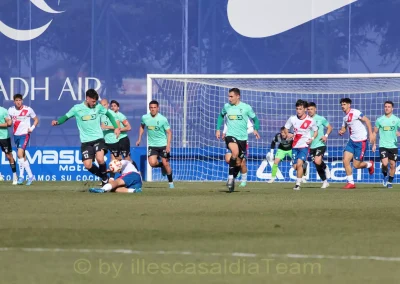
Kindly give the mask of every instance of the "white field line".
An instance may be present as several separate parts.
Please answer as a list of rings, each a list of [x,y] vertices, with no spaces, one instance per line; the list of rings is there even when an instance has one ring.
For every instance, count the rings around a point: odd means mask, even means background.
[[[73,248],[69,249],[55,248],[0,248],[0,252],[14,251],[18,252],[45,253],[88,253],[111,254],[143,255],[178,255],[201,256],[208,257],[206,256],[229,257],[256,258],[277,258],[300,259],[320,259],[343,260],[370,260],[390,262],[400,262],[400,257],[369,256],[365,256],[349,255],[345,256],[325,255],[290,254],[273,254],[275,253],[267,254],[243,253],[236,252],[230,253],[205,253],[186,251],[145,251],[125,249],[77,249]]]

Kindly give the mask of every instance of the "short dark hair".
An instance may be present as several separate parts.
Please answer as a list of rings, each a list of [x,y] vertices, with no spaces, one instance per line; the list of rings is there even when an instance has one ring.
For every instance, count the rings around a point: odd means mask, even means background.
[[[86,97],[88,97],[96,100],[96,102],[99,98],[99,96],[96,90],[92,89],[88,89],[86,92]]]
[[[13,97],[14,102],[16,99],[21,99],[22,101],[23,97],[21,94],[15,94]]]
[[[149,104],[149,106],[153,104],[156,104],[158,107],[159,105],[158,101],[154,100],[152,100]]]
[[[308,107],[315,107],[316,108],[317,107],[315,103],[316,102],[309,102],[308,105]]]
[[[295,106],[297,107],[299,106],[303,106],[305,108],[309,107],[308,106],[308,105],[307,101],[305,101],[300,99],[298,100],[297,101]]]
[[[384,105],[387,104],[391,104],[392,106],[393,107],[394,107],[394,103],[393,102],[388,100],[389,101],[385,101]]]
[[[238,95],[240,96],[241,94],[240,95],[240,90],[237,88],[231,88],[230,90],[229,88],[229,93],[232,92],[233,92]]]
[[[120,106],[118,101],[114,100],[111,100],[110,105],[113,104],[115,104],[119,107]]]
[[[343,98],[340,100],[340,104],[344,103],[351,104],[352,102],[353,101],[349,98]]]
[[[286,129],[285,126],[283,126],[279,129],[282,131]]]

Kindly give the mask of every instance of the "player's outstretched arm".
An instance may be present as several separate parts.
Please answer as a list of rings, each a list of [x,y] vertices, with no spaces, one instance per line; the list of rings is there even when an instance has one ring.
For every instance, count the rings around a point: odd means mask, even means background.
[[[139,146],[142,138],[142,136],[144,133],[144,129],[145,125],[143,124],[141,124],[139,128],[138,141],[137,139],[136,146]]]
[[[70,117],[66,116],[68,115],[64,115],[62,116],[56,120],[53,120],[52,122],[52,126],[60,125],[66,122]]]

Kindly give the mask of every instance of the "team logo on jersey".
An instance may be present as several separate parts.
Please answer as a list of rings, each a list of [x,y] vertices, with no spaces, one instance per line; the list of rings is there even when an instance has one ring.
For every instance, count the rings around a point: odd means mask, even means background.
[[[11,27],[0,21],[0,32],[9,38],[18,41],[29,41],[38,37],[45,32],[52,22],[54,20],[50,20],[48,23],[38,28],[25,30],[15,29]],[[57,11],[53,9],[43,0],[30,0],[31,3],[44,12],[54,14],[62,13],[65,11]],[[59,0],[58,3],[61,1]]]
[[[91,114],[93,115],[86,115],[81,117],[82,122],[83,121],[86,121],[95,120],[97,116],[96,114]]]
[[[243,120],[243,116],[241,115],[230,115],[228,116],[229,120]]]

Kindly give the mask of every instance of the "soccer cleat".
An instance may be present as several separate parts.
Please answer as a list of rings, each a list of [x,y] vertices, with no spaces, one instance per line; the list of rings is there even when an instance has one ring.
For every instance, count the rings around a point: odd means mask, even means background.
[[[326,178],[329,179],[331,178],[331,174],[328,166],[326,166],[325,171]]]
[[[347,183],[346,185],[341,188],[344,189],[355,189],[356,188],[355,184],[351,183]]]
[[[388,178],[389,177],[385,176],[384,175],[382,183],[384,187],[387,187],[388,183]]]
[[[369,174],[371,175],[374,174],[374,161],[370,161],[370,163],[373,165],[367,170],[369,170]]]
[[[328,184],[327,180],[325,180],[322,185],[321,188],[324,189],[328,187],[329,187],[329,182]]]
[[[31,177],[29,177],[27,182],[26,185],[26,186],[30,186],[35,179],[35,177],[33,176]]]
[[[246,181],[242,181],[239,186],[240,187],[246,187],[247,183]]]
[[[299,191],[300,189],[301,191],[300,185],[298,185],[296,184],[294,188],[293,186],[293,190]]]
[[[228,184],[228,188],[229,192],[233,192],[234,190],[235,184],[235,180],[233,179],[229,179]]]
[[[166,170],[164,166],[162,166],[161,169],[162,176],[166,176],[167,174]]]
[[[22,185],[24,181],[24,178],[20,177],[19,176],[17,183],[17,185]]]
[[[391,182],[390,184],[388,181],[387,186],[387,188],[391,188],[389,189],[393,188],[393,186]]]
[[[173,183],[169,183],[169,188],[171,189],[175,188]]]
[[[138,189],[134,189],[134,193],[142,193],[142,189],[140,188],[136,188]]]
[[[275,178],[273,178],[269,180],[268,183],[274,183],[275,182]]]
[[[94,193],[105,193],[105,190],[101,188],[91,188],[90,187],[89,192]]]

